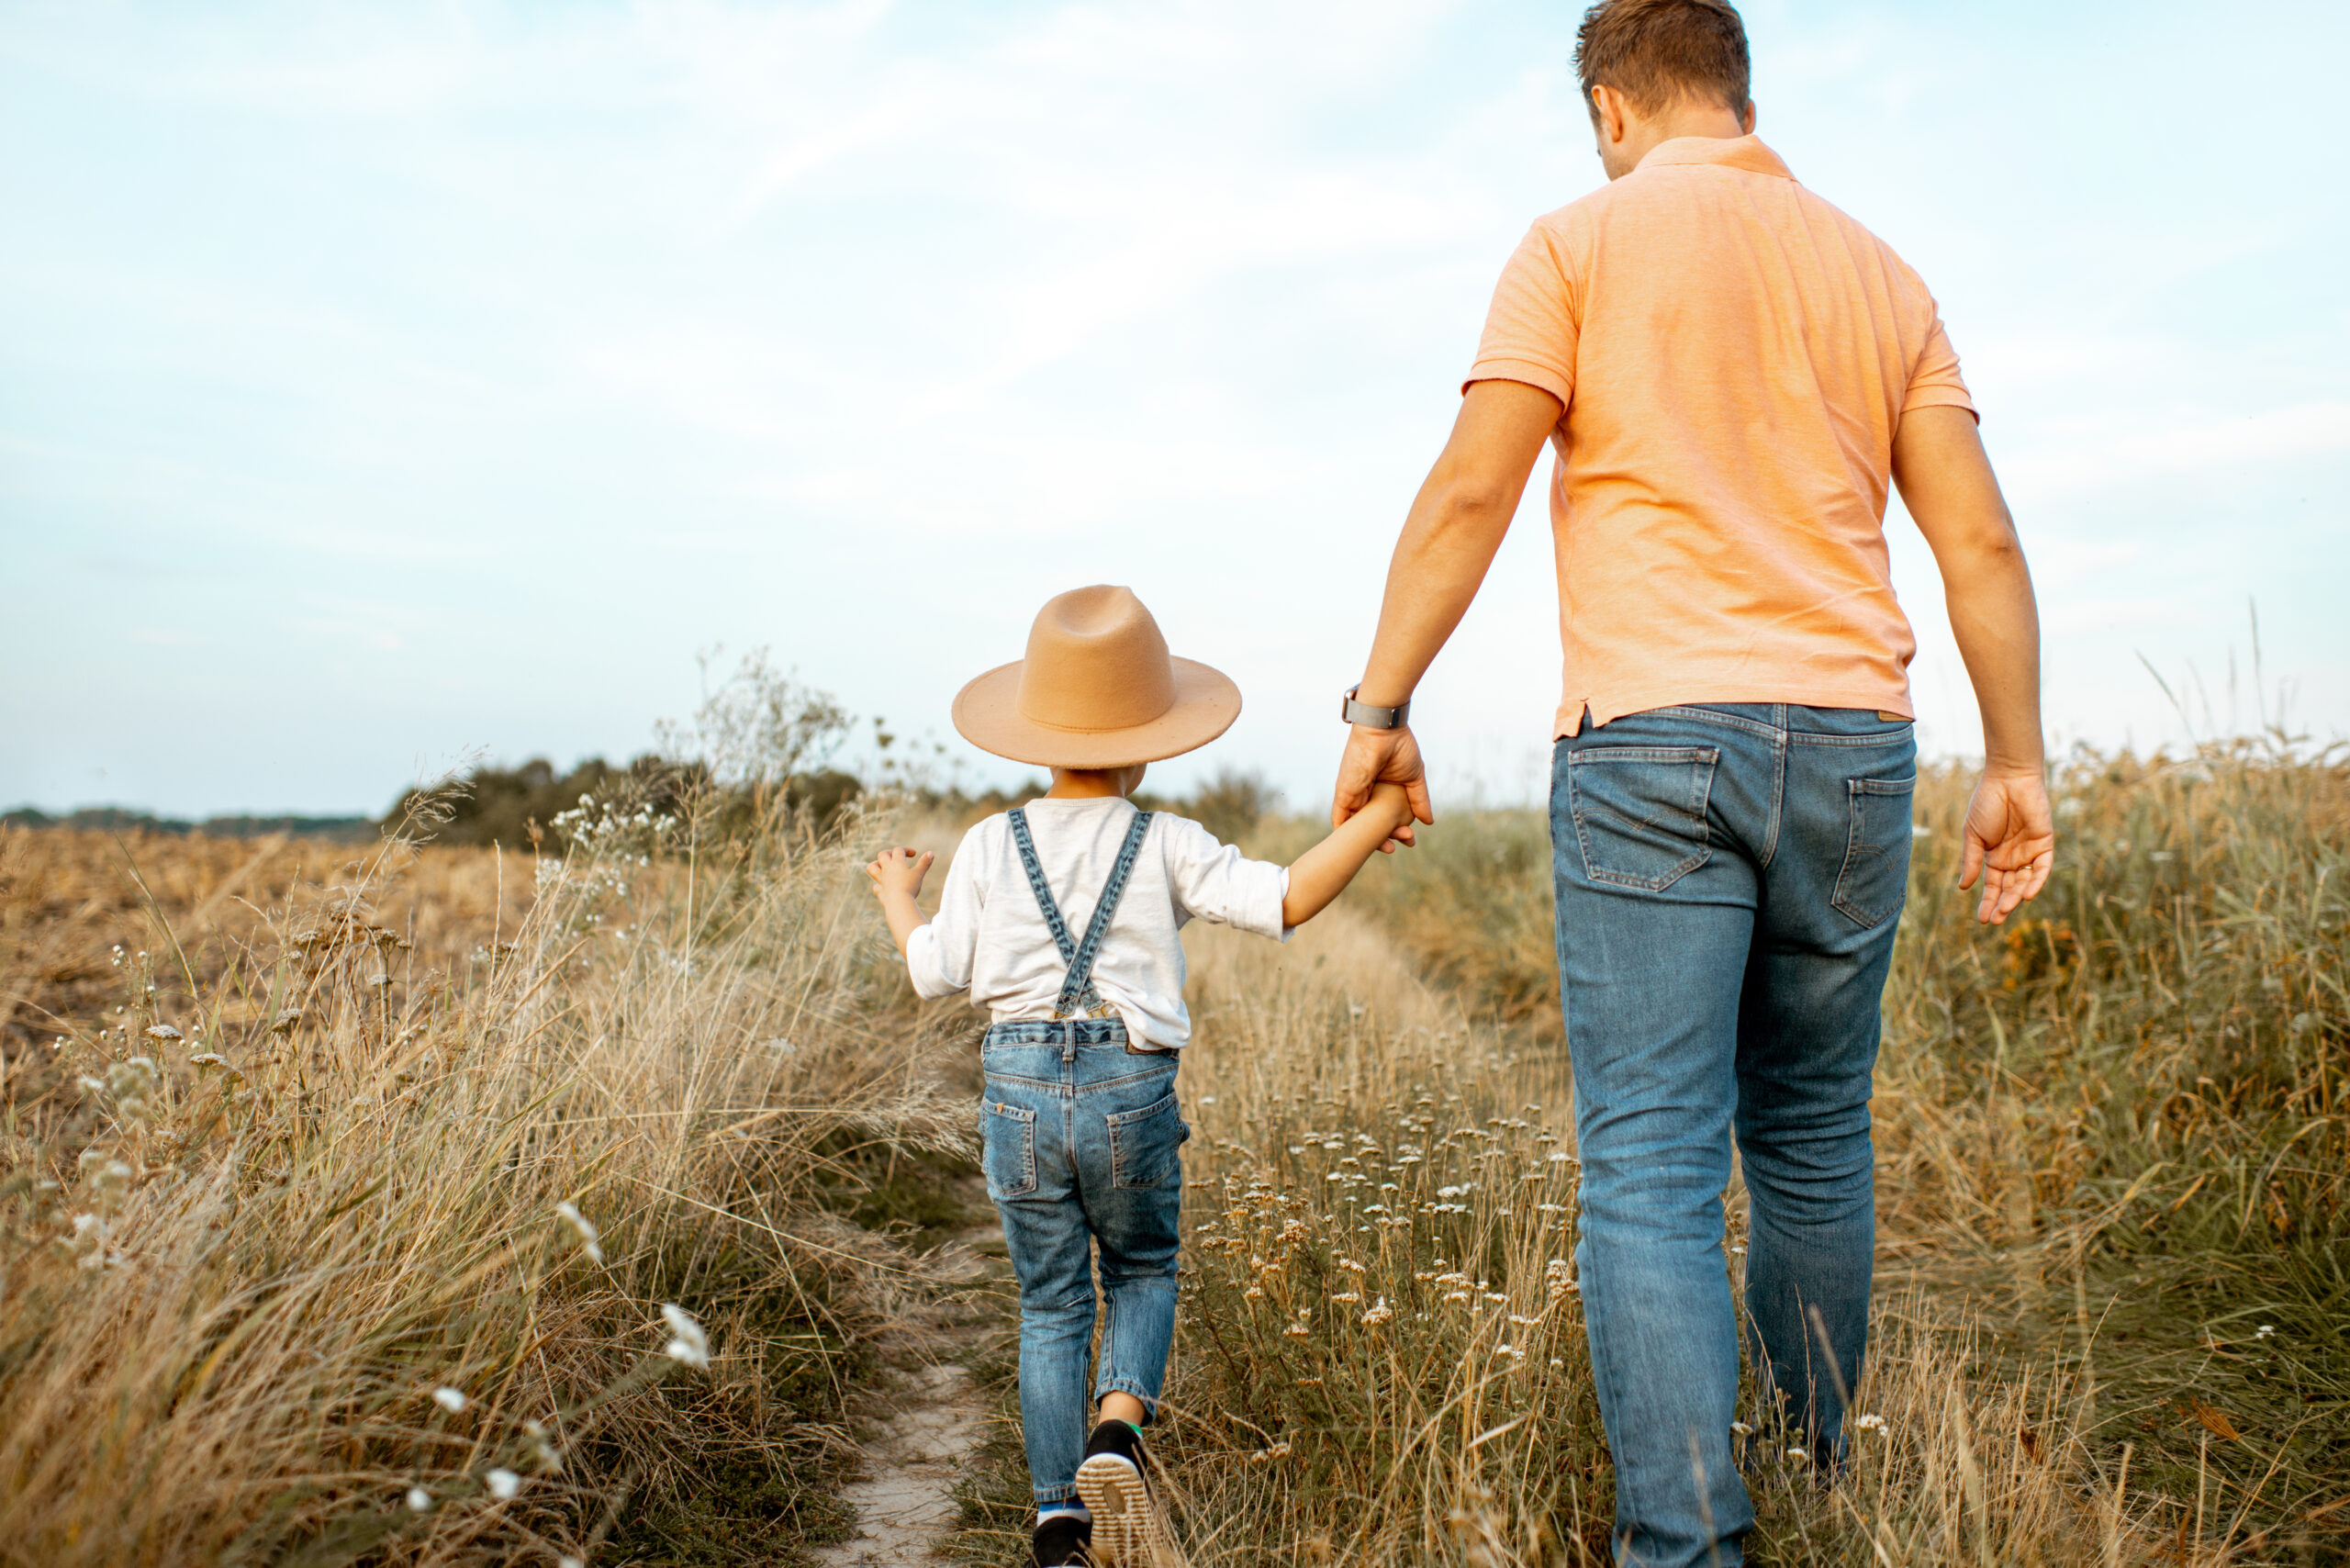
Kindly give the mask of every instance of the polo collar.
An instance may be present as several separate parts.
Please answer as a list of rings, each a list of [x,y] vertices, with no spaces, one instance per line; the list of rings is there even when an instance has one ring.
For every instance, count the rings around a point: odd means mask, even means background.
[[[1786,164],[1755,135],[1750,134],[1739,138],[1682,137],[1661,142],[1641,159],[1636,169],[1672,164],[1715,164],[1755,174],[1794,179]]]

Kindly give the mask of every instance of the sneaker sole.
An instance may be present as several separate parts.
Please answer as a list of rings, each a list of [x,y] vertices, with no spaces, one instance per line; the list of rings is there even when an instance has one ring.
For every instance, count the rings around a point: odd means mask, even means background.
[[[1082,1462],[1075,1480],[1081,1498],[1092,1518],[1092,1560],[1107,1568],[1157,1568],[1180,1562],[1169,1533],[1146,1482],[1135,1465],[1115,1454],[1098,1454]]]

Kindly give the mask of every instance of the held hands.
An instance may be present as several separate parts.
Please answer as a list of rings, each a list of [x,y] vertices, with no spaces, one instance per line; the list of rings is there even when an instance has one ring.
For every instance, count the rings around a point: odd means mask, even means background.
[[[1403,784],[1388,780],[1381,780],[1372,786],[1366,804],[1360,813],[1391,824],[1393,831],[1408,834],[1415,820],[1415,810],[1409,792]]]
[[[909,899],[918,897],[924,876],[934,861],[934,855],[901,846],[886,850],[864,869],[875,884],[877,896],[886,899],[892,894],[901,894]]]
[[[1376,788],[1383,783],[1399,789],[1403,801],[1397,824],[1380,850],[1391,854],[1397,845],[1411,846],[1415,841],[1415,822],[1433,824],[1434,817],[1426,781],[1424,765],[1413,734],[1406,725],[1387,731],[1352,726],[1338,767],[1331,820],[1335,830],[1371,804]]]
[[[2039,771],[1993,773],[1986,769],[1973,793],[1965,814],[1959,885],[1962,890],[1972,887],[1979,874],[1984,881],[1976,918],[1984,924],[2001,924],[2012,911],[2039,893],[2053,868],[2054,836],[2052,810],[2044,780]]]

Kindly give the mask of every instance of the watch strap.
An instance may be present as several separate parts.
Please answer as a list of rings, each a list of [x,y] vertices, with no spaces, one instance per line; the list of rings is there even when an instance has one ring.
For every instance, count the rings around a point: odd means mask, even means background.
[[[1366,704],[1356,700],[1359,687],[1348,689],[1342,706],[1342,719],[1348,723],[1372,729],[1390,730],[1402,727],[1406,723],[1411,704],[1409,700],[1392,707]]]

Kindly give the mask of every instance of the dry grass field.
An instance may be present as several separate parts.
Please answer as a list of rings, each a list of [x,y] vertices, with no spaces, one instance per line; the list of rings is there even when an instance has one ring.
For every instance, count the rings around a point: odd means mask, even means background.
[[[851,857],[780,819],[715,846],[684,824],[615,816],[589,823],[567,862],[384,845],[371,851],[12,832],[0,836],[9,1042],[0,1211],[0,1562],[32,1565],[773,1560],[767,1545],[839,1532],[834,1489],[848,1460],[838,1415],[876,1334],[929,1282],[923,1259],[852,1219],[890,1160],[966,1157],[965,1107],[930,1075],[851,891]]]
[[[941,1282],[910,1226],[970,1137],[968,1014],[914,1007],[854,867],[885,837],[952,845],[955,823],[851,815],[833,840],[778,812],[747,831],[617,814],[586,823],[569,857],[0,834],[0,967],[7,1063],[0,1214],[0,1562],[781,1562],[838,1529],[845,1394],[872,1375],[876,1340]],[[1788,1458],[1757,1412],[1743,1454],[1763,1519],[1750,1551],[1767,1563],[2188,1563],[2335,1562],[2350,1552],[2350,1139],[2342,1075],[2350,1064],[2350,772],[2340,760],[2240,745],[2175,761],[2081,758],[2062,775],[2063,869],[2023,921],[1981,932],[1951,888],[1962,779],[1929,778],[1878,1080],[1882,1282],[1855,1463],[1831,1485]],[[1550,961],[1547,834],[1530,812],[1449,818],[1285,947],[1193,929],[1198,1042],[1185,1063],[1191,1247],[1163,1448],[1190,1556],[1206,1563],[1528,1564],[1604,1561],[1610,1496],[1572,1269],[1576,1160]],[[973,1462],[957,1551],[972,1561],[1016,1561],[1025,1488],[1008,1426]],[[1253,841],[1276,857],[1311,830],[1268,822]]]

